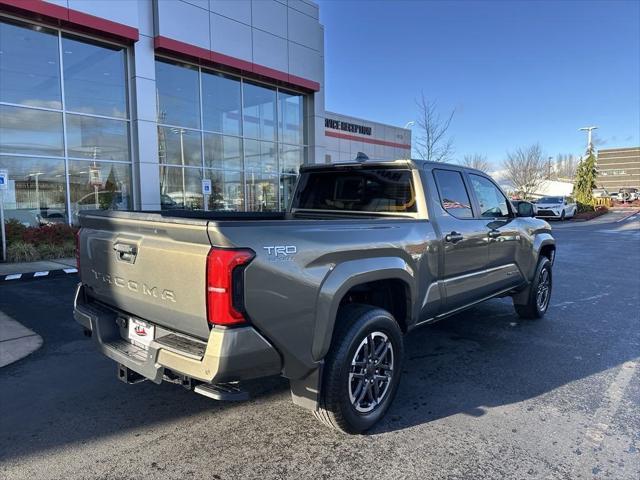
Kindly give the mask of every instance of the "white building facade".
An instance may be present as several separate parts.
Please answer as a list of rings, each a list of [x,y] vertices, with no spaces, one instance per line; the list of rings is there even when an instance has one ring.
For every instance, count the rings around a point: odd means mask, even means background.
[[[9,188],[4,197],[7,215],[25,224],[60,221],[74,222],[80,210],[98,208],[157,210],[179,208],[246,211],[269,211],[286,209],[300,164],[352,159],[359,150],[374,158],[408,157],[410,141],[405,132],[384,125],[324,112],[324,35],[317,4],[307,0],[0,0],[0,168],[9,172]],[[356,131],[326,127],[326,118],[367,127]],[[211,182],[211,195],[203,195],[204,184]]]

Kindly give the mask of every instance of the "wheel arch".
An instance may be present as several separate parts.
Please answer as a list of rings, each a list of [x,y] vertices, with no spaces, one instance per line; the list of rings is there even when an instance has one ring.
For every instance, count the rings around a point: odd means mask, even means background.
[[[416,298],[416,283],[413,270],[401,257],[378,257],[376,258],[347,261],[336,266],[327,277],[323,283],[319,293],[316,308],[316,313],[312,351],[312,355],[315,360],[321,360],[330,348],[338,312],[341,305],[350,302],[349,295],[355,293],[362,294],[381,293],[387,289],[391,290],[391,304],[388,295],[375,295],[373,301],[366,303],[389,310],[395,317],[403,331],[407,330],[413,315],[412,301]]]

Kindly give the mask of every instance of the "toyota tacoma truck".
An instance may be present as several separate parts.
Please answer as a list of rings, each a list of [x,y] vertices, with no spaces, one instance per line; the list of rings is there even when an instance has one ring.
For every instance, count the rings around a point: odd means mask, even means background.
[[[533,217],[532,205],[523,201],[515,208],[492,178],[479,171],[455,165],[408,160],[303,166],[288,211],[248,213],[183,211],[79,211],[78,256],[80,279],[74,301],[74,316],[102,353],[117,363],[118,378],[130,384],[140,381],[173,382],[217,400],[239,400],[247,397],[243,381],[280,374],[289,380],[293,402],[312,411],[327,426],[351,433],[365,432],[384,416],[397,390],[403,364],[403,336],[418,326],[435,322],[490,298],[512,296],[516,313],[525,318],[542,318],[550,304],[555,243],[548,222]]]

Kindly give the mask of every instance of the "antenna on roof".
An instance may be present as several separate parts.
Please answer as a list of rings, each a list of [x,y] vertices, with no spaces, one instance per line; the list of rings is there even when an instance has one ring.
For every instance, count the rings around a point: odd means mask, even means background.
[[[369,160],[369,158],[366,154],[362,152],[358,152],[355,158],[355,161],[358,162],[365,162]]]

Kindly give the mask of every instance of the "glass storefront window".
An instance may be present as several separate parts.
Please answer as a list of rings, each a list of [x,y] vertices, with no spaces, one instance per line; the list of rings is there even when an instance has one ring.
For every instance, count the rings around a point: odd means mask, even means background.
[[[276,211],[286,208],[300,167],[306,156],[305,135],[305,95],[263,85],[227,74],[210,71],[197,67],[189,67],[164,59],[156,59],[156,74],[160,113],[158,118],[159,148],[160,164],[165,165],[184,165],[193,169],[161,168],[162,209],[204,207],[208,210],[251,211]],[[192,192],[202,192],[200,183],[189,188],[190,175],[195,178],[195,167],[201,167],[204,177],[212,180],[213,193],[206,200]]]
[[[276,144],[271,142],[266,142],[251,140],[244,140],[245,164],[245,168],[262,171],[269,173],[275,173],[277,170],[277,159]]]
[[[77,223],[78,212],[85,210],[102,209],[124,210],[133,208],[130,186],[131,182],[131,168],[129,164],[114,163],[101,161],[93,161],[71,160],[69,164],[69,179],[72,223]]]
[[[244,134],[245,137],[265,140],[276,141],[276,90],[268,88],[247,82],[243,82],[243,112]]]
[[[121,118],[127,118],[127,97],[125,65],[125,49],[100,46],[63,36],[62,43],[64,70],[64,88],[66,109],[70,111]]]
[[[227,136],[216,134],[204,133],[204,151],[205,155],[204,162],[206,168],[222,168],[236,170],[241,170],[243,165],[242,158],[242,140],[237,137]]]
[[[20,26],[10,23],[0,22],[0,79],[0,102],[19,104],[30,106],[57,109],[62,108],[61,97],[58,39],[57,32],[40,26]]]
[[[304,158],[304,147],[301,146],[280,144],[280,173],[298,175],[300,166],[303,164]]]
[[[303,98],[300,94],[294,94],[282,91],[278,92],[279,105],[278,118],[279,140],[285,143],[300,145],[304,143],[304,136],[303,127],[304,123]]]
[[[9,176],[8,188],[4,192],[4,200],[5,216],[7,220],[14,219],[27,226],[35,226],[55,223],[66,222],[66,193],[65,166],[63,160],[22,157],[0,156],[0,169],[7,169]]]
[[[29,108],[0,105],[0,152],[52,156],[63,156],[64,151],[63,144],[62,113]]]
[[[79,210],[92,208],[132,208],[130,134],[126,67],[128,50],[124,47],[104,45],[50,28],[9,20],[0,20],[0,167],[9,170],[10,189],[5,198],[20,221],[28,225],[75,221]]]
[[[277,180],[276,176],[257,171],[249,170],[246,174],[247,197],[246,202],[248,211],[266,212],[279,210]]]
[[[205,170],[205,178],[212,179],[212,195],[209,196],[208,203],[208,210],[229,211],[244,211],[244,191],[243,176],[241,172],[224,170]]]
[[[297,179],[297,175],[281,175],[280,180],[280,210],[286,211],[290,207],[291,201],[294,191]]]
[[[216,73],[203,72],[202,77],[203,129],[206,130],[237,136],[241,135],[241,84],[239,80]]]
[[[129,161],[129,147],[128,122],[73,114],[67,114],[67,147],[69,157],[110,160],[117,161]]]
[[[186,208],[187,209],[203,209],[202,181],[202,170],[198,168],[164,166],[160,166],[160,177],[161,205],[162,209]]]
[[[196,166],[200,167],[202,163],[201,138],[201,132],[174,127],[158,127],[159,159],[161,164]]]
[[[158,105],[158,122],[187,128],[200,128],[200,106],[198,69],[194,67],[179,65],[162,61],[156,61],[156,82]]]

